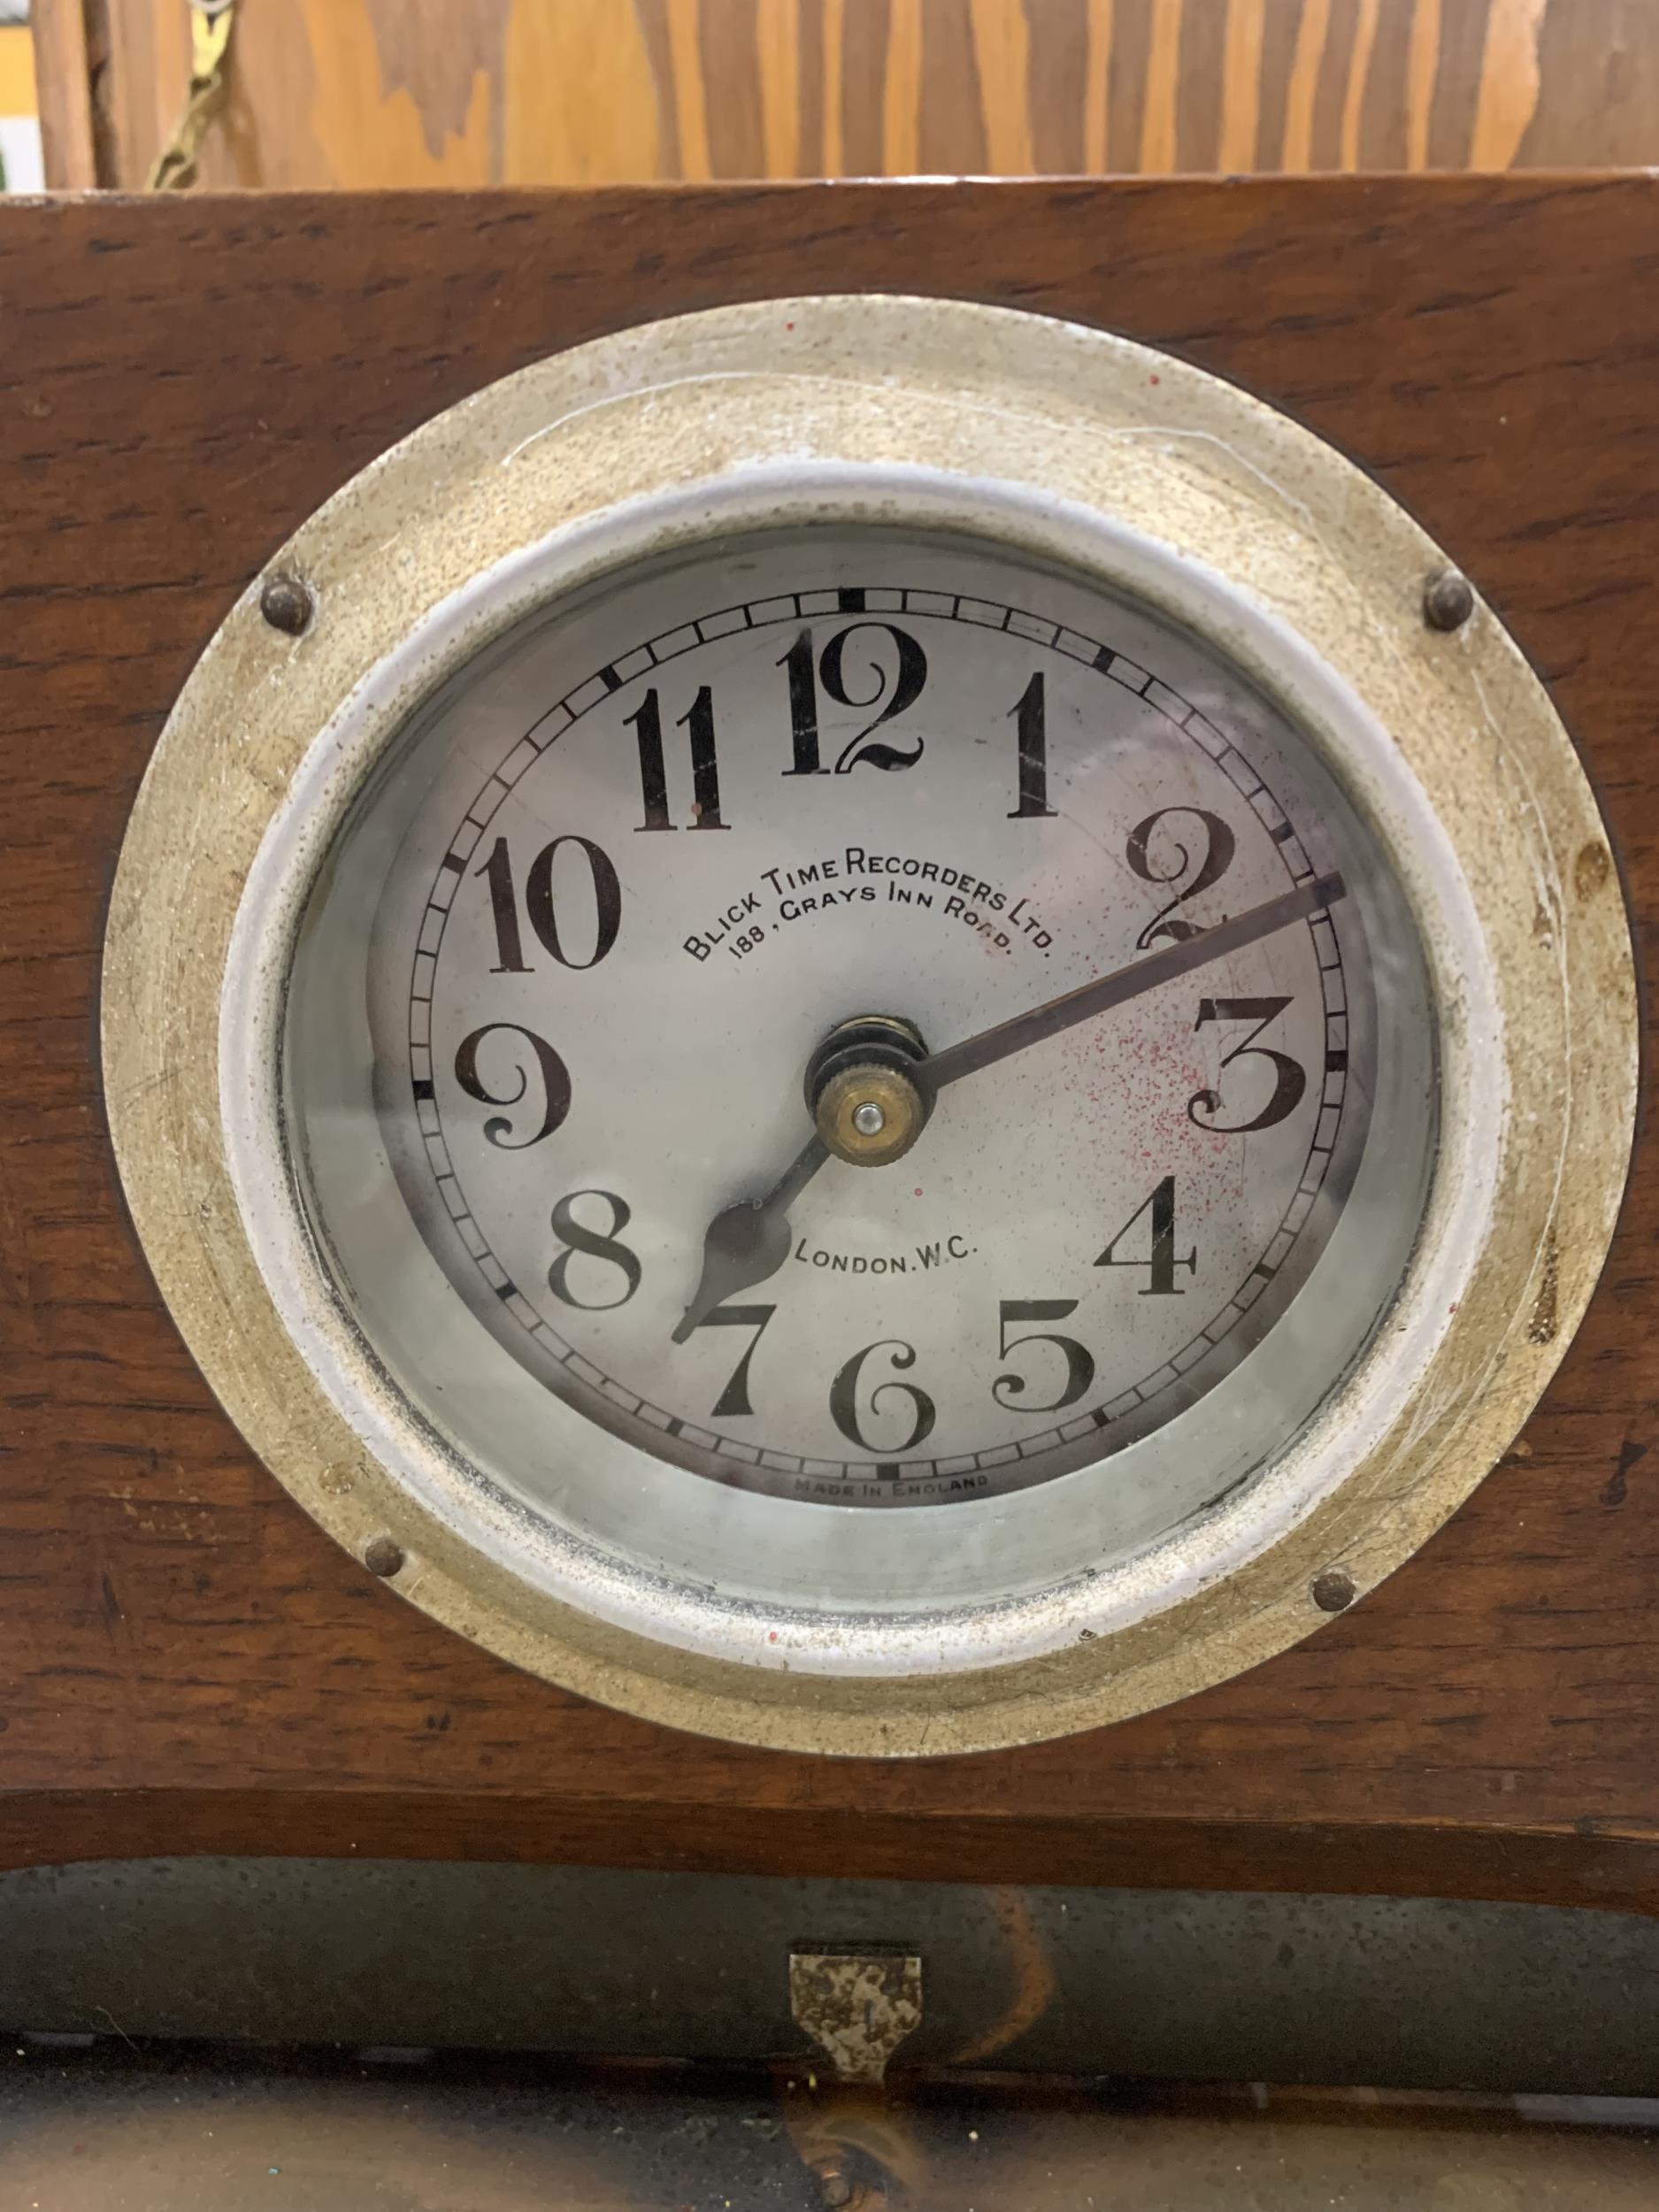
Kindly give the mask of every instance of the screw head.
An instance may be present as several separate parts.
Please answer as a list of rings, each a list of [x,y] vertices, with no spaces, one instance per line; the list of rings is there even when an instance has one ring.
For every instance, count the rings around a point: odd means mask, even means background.
[[[1311,1585],[1311,1595],[1316,1605],[1323,1611],[1333,1614],[1344,1610],[1352,1604],[1357,1594],[1356,1586],[1350,1576],[1340,1569],[1323,1571]]]
[[[902,1070],[875,1064],[861,1064],[844,1068],[831,1077],[817,1097],[813,1116],[821,1139],[834,1156],[857,1166],[881,1167],[901,1157],[920,1133],[928,1116],[922,1094]]]
[[[405,1555],[402,1548],[389,1536],[380,1535],[372,1540],[363,1553],[364,1564],[373,1574],[382,1578],[389,1578],[400,1572],[405,1563]]]
[[[1423,606],[1425,620],[1431,628],[1444,633],[1455,632],[1467,621],[1474,610],[1474,593],[1466,578],[1455,570],[1445,570],[1430,578],[1425,587]]]
[[[261,592],[260,607],[265,620],[273,628],[289,636],[302,635],[310,623],[315,608],[311,593],[298,578],[280,572],[267,579]]]

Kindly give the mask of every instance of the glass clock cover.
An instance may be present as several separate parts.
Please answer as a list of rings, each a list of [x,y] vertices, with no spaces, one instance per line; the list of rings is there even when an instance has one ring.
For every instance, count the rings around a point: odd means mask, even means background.
[[[989,542],[884,526],[826,524],[696,544],[551,603],[479,654],[419,710],[353,810],[309,905],[289,989],[283,1080],[308,1216],[364,1338],[436,1434],[522,1507],[650,1570],[708,1574],[739,1601],[809,1596],[864,1610],[1036,1587],[1056,1573],[1130,1556],[1252,1477],[1326,1399],[1386,1313],[1417,1233],[1435,1142],[1436,1036],[1424,961],[1408,906],[1375,840],[1312,744],[1213,647],[1087,579]]]

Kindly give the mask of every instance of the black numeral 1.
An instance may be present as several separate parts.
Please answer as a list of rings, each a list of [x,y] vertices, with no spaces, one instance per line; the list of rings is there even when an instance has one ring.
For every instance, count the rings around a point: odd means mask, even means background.
[[[690,709],[675,726],[687,728],[693,775],[693,829],[720,830],[727,827],[721,818],[717,754],[710,687],[702,686]],[[641,831],[673,831],[678,826],[670,819],[660,704],[656,687],[648,690],[637,711],[624,721],[636,732],[645,818],[638,827]]]
[[[493,973],[529,972],[523,954],[515,888],[507,840],[498,836],[483,867],[476,872],[487,879],[497,941],[498,964],[491,970]]]
[[[1007,818],[1052,817],[1054,810],[1048,806],[1047,793],[1046,695],[1044,674],[1040,671],[1034,674],[1010,713],[1017,720],[1018,803]]]
[[[821,764],[812,638],[810,631],[803,628],[780,663],[787,671],[792,737],[793,765],[782,772],[787,775],[827,774],[829,771]]]

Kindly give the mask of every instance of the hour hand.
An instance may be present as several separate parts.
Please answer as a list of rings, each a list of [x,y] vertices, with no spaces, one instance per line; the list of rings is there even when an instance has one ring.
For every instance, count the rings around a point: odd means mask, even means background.
[[[815,1134],[764,1197],[738,1202],[715,1215],[705,1233],[702,1272],[695,1294],[672,1333],[672,1341],[681,1344],[719,1306],[733,1294],[768,1279],[781,1266],[791,1248],[788,1209],[829,1156],[821,1140]]]
[[[695,1294],[672,1333],[672,1341],[682,1343],[716,1308],[735,1294],[771,1277],[787,1257],[791,1232],[787,1218],[758,1198],[733,1204],[713,1217],[705,1233],[702,1271]]]

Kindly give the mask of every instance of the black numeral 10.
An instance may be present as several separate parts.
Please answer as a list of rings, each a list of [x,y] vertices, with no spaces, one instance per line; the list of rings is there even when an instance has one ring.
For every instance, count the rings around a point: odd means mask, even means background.
[[[555,838],[534,856],[525,879],[524,908],[535,937],[554,959],[565,967],[582,970],[597,965],[612,948],[620,926],[621,889],[615,868],[603,849],[585,837],[567,834]],[[572,958],[562,943],[553,888],[553,868],[561,846],[580,847],[589,866],[595,902],[595,933],[593,950],[587,959]],[[483,865],[474,872],[488,881],[498,956],[492,973],[530,973],[524,952],[511,859],[507,839],[499,835]]]

